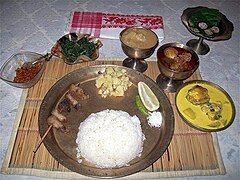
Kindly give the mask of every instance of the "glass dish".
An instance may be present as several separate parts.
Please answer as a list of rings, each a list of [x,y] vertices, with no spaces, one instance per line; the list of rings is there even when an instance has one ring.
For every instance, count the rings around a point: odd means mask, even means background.
[[[37,53],[25,51],[18,53],[11,56],[3,65],[0,70],[0,79],[1,79],[10,85],[20,88],[29,88],[36,84],[37,82],[41,77],[45,68],[45,56],[42,55]],[[40,69],[33,78],[26,82],[14,82],[14,78],[16,77],[16,71],[17,69],[22,67],[25,64],[29,63],[30,65],[38,63],[39,60],[41,67]]]

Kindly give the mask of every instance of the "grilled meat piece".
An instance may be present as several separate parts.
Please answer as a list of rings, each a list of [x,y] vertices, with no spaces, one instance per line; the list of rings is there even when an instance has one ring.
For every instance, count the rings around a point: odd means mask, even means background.
[[[58,104],[57,109],[59,113],[66,112],[70,112],[71,111],[70,102],[65,98]]]
[[[66,96],[65,96],[70,103],[75,109],[79,110],[81,108],[81,104],[69,93],[67,93]]]
[[[52,115],[54,115],[60,122],[64,122],[67,121],[67,118],[63,115],[60,113],[59,113],[57,109],[55,109],[52,111]]]
[[[82,88],[79,87],[79,85],[71,84],[69,90],[69,92],[71,95],[73,97],[78,101],[84,100],[89,98],[89,95],[88,95],[84,92]]]
[[[52,115],[48,117],[47,120],[48,125],[51,125],[58,130],[60,130],[60,131],[65,133],[68,132],[67,128],[61,123],[63,122],[60,122],[56,116]]]

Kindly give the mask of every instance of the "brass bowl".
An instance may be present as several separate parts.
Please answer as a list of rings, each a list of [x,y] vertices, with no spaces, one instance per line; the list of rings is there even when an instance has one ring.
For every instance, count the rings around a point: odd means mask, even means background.
[[[131,28],[127,28],[123,30],[120,34],[120,39],[122,48],[124,53],[129,57],[133,59],[145,59],[151,56],[158,45],[158,38],[156,34],[152,31],[149,29],[141,27],[129,27]],[[145,29],[152,32],[155,35],[157,40],[155,45],[149,48],[145,49],[135,48],[127,45],[123,42],[122,37],[123,33],[130,30],[131,29],[137,29],[135,28],[141,29],[139,28],[144,29]]]
[[[102,44],[100,40],[96,38],[92,37],[88,34],[74,33],[70,33],[61,37],[54,45],[51,50],[51,54],[60,58],[63,59],[66,64],[73,65],[79,63],[85,62],[92,61],[96,60],[99,56],[99,50],[102,46]],[[64,43],[64,41],[68,40],[76,45],[78,45],[78,41],[83,38],[87,38],[88,41],[94,43],[95,49],[92,55],[89,57],[85,55],[81,55],[76,59],[73,61],[72,61],[65,56],[63,50],[62,52],[61,42]]]
[[[159,69],[161,73],[162,74],[167,77],[171,78],[175,80],[184,80],[188,78],[196,71],[199,66],[199,59],[197,54],[190,48],[182,44],[178,43],[169,43],[160,47],[157,52],[157,61]],[[195,61],[193,69],[186,71],[177,71],[173,70],[168,67],[164,65],[163,60],[164,59],[160,58],[160,54],[163,53],[164,49],[168,47],[176,47],[181,48],[188,51],[192,56],[192,60],[190,61]]]
[[[222,18],[219,25],[220,31],[220,32],[218,35],[214,36],[207,36],[200,32],[194,32],[190,26],[189,23],[189,19],[193,14],[206,7],[198,6],[199,7],[188,8],[184,10],[182,16],[181,14],[181,19],[183,24],[187,29],[190,33],[201,38],[203,38],[210,41],[216,41],[227,40],[231,38],[232,37],[232,33],[234,29],[233,23],[227,19],[227,18],[224,14],[220,13],[222,14]]]
[[[120,33],[120,37],[119,38],[121,42],[121,46],[123,51],[129,58],[125,59],[123,62],[123,66],[125,66],[139,71],[142,72],[146,71],[147,67],[147,64],[145,60],[143,59],[149,58],[154,52],[159,43],[157,35],[151,30],[143,27],[130,27],[125,29]],[[137,29],[144,29],[152,32],[156,38],[156,43],[151,47],[145,49],[132,47],[124,43],[122,39],[122,35],[125,34],[123,33],[132,29]]]
[[[157,78],[157,83],[162,89],[167,91],[170,92],[176,92],[176,91],[180,85],[182,85],[183,82],[182,81],[188,78],[198,69],[199,65],[199,59],[197,54],[190,48],[182,44],[178,43],[167,43],[169,44],[165,44],[158,49],[157,54],[157,61],[158,67],[161,73]],[[174,47],[182,49],[190,53],[191,53],[192,57],[191,60],[193,65],[192,69],[183,71],[179,71],[170,69],[169,67],[164,64],[164,59],[166,58],[168,58],[163,56],[164,53],[163,52],[165,48],[169,48],[168,47]]]
[[[182,22],[189,32],[194,35],[198,37],[200,39],[192,39],[187,42],[187,46],[191,47],[196,53],[200,55],[204,55],[208,53],[210,50],[210,48],[207,43],[203,42],[204,38],[205,40],[214,41],[218,41],[227,40],[231,38],[232,36],[232,32],[234,31],[234,27],[232,22],[228,20],[226,16],[225,15],[221,13],[221,19],[219,24],[220,32],[214,36],[208,36],[205,34],[201,32],[195,32],[189,23],[189,18],[195,13],[196,13],[206,7],[198,6],[199,7],[188,8],[184,10],[182,16],[181,14],[181,18]]]

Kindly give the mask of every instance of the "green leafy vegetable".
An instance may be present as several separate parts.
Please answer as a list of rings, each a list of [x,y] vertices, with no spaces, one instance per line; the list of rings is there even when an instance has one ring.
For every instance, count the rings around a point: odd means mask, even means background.
[[[220,22],[223,16],[223,14],[218,11],[220,10],[207,8],[203,8],[194,13],[190,16],[188,21],[190,28],[191,29],[196,32],[203,34],[207,36],[216,36],[219,32],[217,30],[214,31],[210,28],[214,27],[216,30],[216,27],[219,29],[220,29]],[[199,27],[199,23],[205,23],[207,28],[205,31]],[[209,33],[212,31],[214,33]],[[215,32],[216,31],[218,32]]]
[[[202,9],[198,11],[190,16],[189,21],[190,25],[194,27],[198,27],[198,23],[200,22],[204,22],[207,23],[208,27],[217,26],[218,26],[221,19],[222,19],[222,14],[218,11],[220,10],[207,8],[202,8]]]
[[[71,62],[75,62],[80,55],[85,55],[90,58],[93,54],[96,48],[95,49],[95,45],[93,42],[89,42],[88,38],[86,37],[84,37],[77,41],[72,41],[67,38],[63,38],[59,40],[60,45],[62,49],[62,52],[66,59]]]

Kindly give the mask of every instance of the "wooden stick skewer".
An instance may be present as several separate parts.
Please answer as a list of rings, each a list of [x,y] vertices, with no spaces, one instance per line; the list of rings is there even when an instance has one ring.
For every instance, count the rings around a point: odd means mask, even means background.
[[[33,152],[36,153],[43,141],[53,126],[54,125],[50,125],[41,139],[39,143],[38,141],[38,144],[36,148],[35,148]]]

